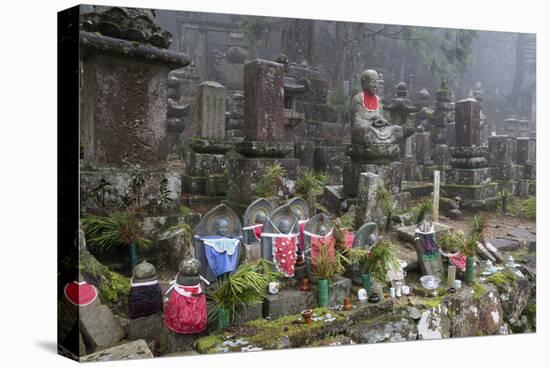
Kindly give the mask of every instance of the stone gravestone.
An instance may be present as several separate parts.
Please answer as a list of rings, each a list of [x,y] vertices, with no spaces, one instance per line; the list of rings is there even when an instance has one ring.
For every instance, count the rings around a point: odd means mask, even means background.
[[[245,64],[244,105],[245,116],[244,127],[245,137],[244,141],[236,145],[236,150],[244,156],[232,158],[228,161],[229,185],[227,200],[233,204],[242,206],[255,196],[258,182],[269,167],[275,164],[279,164],[285,169],[285,179],[296,180],[299,160],[294,158],[294,143],[284,141],[283,88],[283,64],[258,59]]]
[[[441,186],[442,196],[449,198],[462,197],[462,206],[468,209],[491,208],[496,204],[497,184],[491,181],[489,168],[487,168],[487,152],[488,148],[479,146],[480,142],[479,127],[480,121],[479,117],[480,109],[479,102],[471,97],[455,103],[456,109],[455,116],[456,146],[450,148],[452,169],[446,176],[446,184]]]
[[[245,65],[245,101],[244,105],[245,113],[245,139],[252,141],[281,141],[283,138],[284,123],[283,108],[283,77],[284,69],[282,64],[277,63],[264,60],[255,60]]]
[[[80,329],[88,351],[94,351],[103,349],[114,345],[124,338],[125,334],[124,330],[108,306],[102,305],[98,299],[91,304],[79,309],[80,321]]]
[[[192,122],[185,131],[186,135],[192,137],[186,141],[187,148],[185,172],[183,176],[183,187],[185,192],[198,198],[202,196],[221,197],[227,192],[227,178],[225,174],[226,162],[225,153],[232,148],[232,144],[225,139],[226,88],[215,82],[207,81],[200,84],[192,108]]]
[[[246,261],[250,261],[255,260],[261,257],[261,237],[264,225],[273,210],[273,205],[267,200],[263,198],[259,198],[251,203],[247,208],[244,214],[243,221],[243,240],[245,252],[245,257]]]
[[[522,137],[516,139],[517,143],[517,164],[523,166],[523,175],[524,179],[529,180],[536,180],[536,143],[535,139]]]
[[[194,230],[195,236],[194,240],[195,244],[195,258],[200,261],[201,265],[200,274],[209,281],[212,282],[231,268],[230,273],[236,270],[238,266],[242,236],[242,228],[240,220],[233,210],[224,204],[220,204],[204,215],[200,222]],[[217,237],[216,243],[209,244],[211,237]],[[225,242],[219,241],[219,236],[223,238]],[[206,246],[211,246],[213,250],[207,249]],[[224,248],[217,246],[222,244]]]

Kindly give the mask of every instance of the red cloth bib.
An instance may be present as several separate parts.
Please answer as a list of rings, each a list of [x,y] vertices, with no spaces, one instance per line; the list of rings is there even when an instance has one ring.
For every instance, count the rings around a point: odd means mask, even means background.
[[[310,237],[311,253],[311,258],[312,268],[314,272],[317,261],[317,257],[320,252],[321,246],[327,246],[330,258],[333,260],[335,259],[335,241],[332,233],[330,236],[322,238],[314,237]]]
[[[374,94],[367,92],[363,91],[363,104],[366,109],[371,110],[378,110],[379,108],[379,102],[378,97]]]
[[[85,282],[79,283],[75,281],[66,285],[64,289],[64,293],[67,299],[73,304],[79,306],[85,306],[91,304],[96,298],[98,294],[96,288],[92,285]]]
[[[254,234],[257,240],[260,240],[262,235],[263,226],[260,225],[254,228]]]
[[[200,292],[199,288],[193,287],[187,287],[176,285],[176,286],[191,294],[190,296],[185,296],[179,293],[174,289],[171,293],[168,301],[165,307],[163,317],[165,325],[171,330],[176,333],[183,334],[190,334],[201,333],[206,329],[207,321],[207,307],[205,294]]]
[[[304,247],[304,233],[305,225],[307,224],[307,220],[303,222],[299,223],[299,235],[298,240],[299,238],[298,245],[298,249],[301,251],[303,251]]]
[[[274,242],[273,257],[278,270],[282,272],[286,277],[290,277],[294,276],[294,266],[296,262],[296,237],[289,238],[281,237],[277,237]]]

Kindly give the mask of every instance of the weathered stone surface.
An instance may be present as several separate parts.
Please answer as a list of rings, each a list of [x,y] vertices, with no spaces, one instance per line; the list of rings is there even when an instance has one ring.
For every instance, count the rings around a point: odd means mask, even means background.
[[[250,262],[256,260],[258,260],[261,256],[261,247],[260,242],[256,242],[254,243],[248,244],[244,244],[245,263],[246,262]]]
[[[83,59],[83,82],[87,87],[83,89],[81,119],[81,142],[83,146],[84,162],[92,164],[105,164],[119,166],[124,162],[146,165],[165,163],[167,150],[166,134],[167,96],[167,78],[170,67],[159,63],[155,64],[143,60],[131,59],[98,53],[92,53]]]
[[[491,197],[495,198],[497,194],[498,184],[493,182],[483,185],[450,185],[446,184],[441,186],[441,192],[443,196],[450,198],[459,197],[465,201],[477,201],[486,199]]]
[[[207,154],[191,152],[189,156],[188,163],[186,170],[186,174],[193,176],[206,176],[210,174],[217,173],[222,173],[226,167],[226,160],[224,154]]]
[[[403,227],[397,229],[397,233],[400,238],[410,243],[414,243],[416,225],[409,226]],[[450,231],[451,227],[441,223],[434,222],[434,227],[437,239],[439,240],[442,235]]]
[[[352,326],[348,329],[347,333],[356,343],[369,343],[394,342],[416,340],[418,336],[418,331],[415,323],[411,318],[400,316],[386,315],[373,320],[369,320]]]
[[[281,141],[283,137],[284,124],[283,107],[283,64],[257,59],[246,64],[244,68],[244,93],[245,99],[244,103],[245,119],[245,139],[255,141]]]
[[[355,219],[355,224],[356,228],[360,228],[364,223],[371,222],[377,222],[379,215],[378,201],[377,198],[379,188],[382,182],[381,177],[373,173],[368,172],[359,174],[358,189],[358,195],[357,213]]]
[[[342,202],[346,199],[346,197],[343,191],[343,185],[328,185],[324,187],[322,203],[331,213],[340,214],[341,206]]]
[[[506,135],[498,135],[489,137],[489,156],[488,161],[491,166],[501,165],[505,165],[511,163],[516,163],[517,159],[517,143],[515,139]]]
[[[517,164],[523,165],[528,162],[532,162],[536,161],[536,141],[533,139],[524,137],[516,138],[517,142]]]
[[[456,168],[448,173],[446,177],[446,183],[450,184],[463,185],[481,185],[487,183],[491,181],[491,168],[466,169]]]
[[[507,283],[499,284],[498,287],[500,299],[504,313],[504,319],[511,324],[515,324],[520,321],[520,317],[522,313],[531,300],[533,287],[533,283],[525,279],[518,279],[513,283]]]
[[[304,292],[292,289],[284,289],[274,296],[270,294],[265,296],[263,306],[263,316],[272,320],[286,315],[297,314],[308,308],[312,308],[315,304],[315,296],[313,292]]]
[[[225,139],[225,122],[226,100],[226,88],[220,84],[212,81],[205,81],[198,85],[198,92],[195,105],[195,123],[196,125],[195,136],[205,139],[221,140]]]
[[[336,276],[329,284],[329,308],[338,305],[343,305],[343,301],[345,297],[349,297],[351,289],[352,283],[351,279],[345,278],[346,277]]]
[[[160,210],[168,210],[176,204],[181,194],[181,173],[171,169],[165,170],[135,169],[130,167],[126,168],[101,168],[95,169],[87,167],[80,171],[80,198],[81,210],[85,212],[95,209],[116,210],[124,209],[131,204],[136,204],[147,207],[154,205]]]
[[[431,140],[431,136],[429,132],[424,132],[422,133],[416,133],[411,136],[411,139],[413,139],[413,150],[414,156],[416,160],[419,164],[426,165],[432,164],[432,159],[431,157],[432,153]]]
[[[98,351],[80,358],[80,362],[102,362],[106,361],[129,360],[148,358],[154,358],[153,354],[144,340],[138,340],[123,344],[110,348]]]
[[[480,146],[480,104],[477,100],[470,98],[455,102],[455,132],[456,146]]]
[[[162,355],[169,354],[185,352],[191,351],[196,340],[202,336],[201,334],[179,334],[175,333],[162,324],[160,335],[159,353]]]
[[[158,340],[160,336],[161,329],[163,326],[162,313],[158,313],[150,315],[129,320],[127,328],[128,338],[130,340],[144,339],[148,341],[154,340]]]
[[[507,234],[516,239],[520,241],[524,241],[528,246],[536,246],[536,233],[527,229],[521,228],[514,228],[509,231],[508,232]]]
[[[233,324],[236,325],[242,324],[252,320],[260,319],[262,318],[263,306],[262,301],[254,304],[240,305],[237,309],[234,318]]]
[[[100,304],[98,299],[91,304],[87,306],[79,308],[80,322],[80,330],[83,336],[86,345],[90,351],[100,350],[112,346],[124,338],[125,334],[124,330],[108,306]]]
[[[349,158],[345,153],[345,149],[342,147],[336,147],[320,146],[315,148],[313,160],[313,168],[318,171],[322,172],[327,175],[329,179],[328,183],[334,185],[342,183],[343,166],[349,162]]]
[[[265,173],[269,166],[279,163],[285,170],[285,178],[292,181],[285,182],[286,189],[290,190],[298,175],[298,170],[299,160],[295,159],[273,158],[257,158],[253,159],[247,158],[236,158],[228,160],[229,182],[229,186],[227,195],[227,199],[231,202],[244,203],[250,203],[251,199],[256,196],[256,188],[260,179]]]
[[[251,141],[246,140],[236,144],[236,150],[241,154],[247,157],[259,157],[282,158],[292,158],[294,153],[294,144],[289,142],[281,142],[269,141],[267,142]]]
[[[424,311],[421,315],[420,319],[417,324],[418,332],[418,339],[424,340],[450,338],[450,333],[451,321],[447,313],[446,305],[442,304],[438,306]]]
[[[380,175],[381,178],[386,184],[390,193],[394,194],[400,192],[403,171],[401,162],[392,162],[388,164],[360,164],[353,162],[344,165],[343,178],[343,188],[346,195],[356,197],[358,193],[359,180],[360,174],[368,172]]]

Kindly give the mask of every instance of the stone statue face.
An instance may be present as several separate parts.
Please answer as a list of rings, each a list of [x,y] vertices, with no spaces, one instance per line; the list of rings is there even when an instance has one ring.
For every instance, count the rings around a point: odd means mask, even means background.
[[[291,225],[290,221],[286,218],[284,218],[279,221],[278,226],[279,230],[283,233],[289,233],[291,229]]]
[[[255,224],[262,224],[266,221],[267,217],[265,212],[261,211],[257,212],[257,213],[255,217]]]
[[[326,226],[322,225],[320,225],[318,230],[318,234],[322,236],[325,236],[328,232],[328,228]]]
[[[363,91],[367,91],[373,94],[377,93],[377,88],[378,74],[375,70],[369,69],[363,72],[361,76],[361,83]]]
[[[226,219],[225,218],[221,218],[216,221],[215,226],[216,231],[218,236],[227,236],[229,232],[229,221]]]

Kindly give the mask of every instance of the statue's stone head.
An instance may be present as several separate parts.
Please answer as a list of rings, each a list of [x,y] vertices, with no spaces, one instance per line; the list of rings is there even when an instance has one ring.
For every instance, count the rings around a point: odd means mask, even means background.
[[[407,83],[401,82],[396,85],[396,89],[395,93],[397,97],[405,98],[408,94],[408,88],[406,84]]]
[[[417,94],[417,98],[422,101],[429,101],[430,97],[430,93],[429,92],[426,88],[423,88],[419,90]]]
[[[371,233],[367,236],[366,243],[369,247],[375,245],[378,241],[378,236],[375,234],[377,233]]]
[[[254,223],[257,224],[262,224],[266,222],[267,217],[266,213],[262,211],[258,211],[254,219]]]
[[[304,213],[302,211],[299,207],[295,207],[291,209],[293,213],[299,221],[300,220],[301,220],[303,216]]]
[[[322,236],[324,236],[328,234],[328,228],[324,225],[320,225],[318,230],[318,234]]]
[[[280,232],[285,233],[285,234],[290,232],[291,228],[291,223],[289,219],[287,218],[282,218],[278,223],[278,228]]]
[[[366,69],[361,75],[361,85],[363,90],[375,94],[377,91],[378,73],[374,70],[370,69]]]
[[[229,232],[229,220],[226,218],[220,218],[215,221],[214,226],[217,235],[222,236],[227,236]]]

